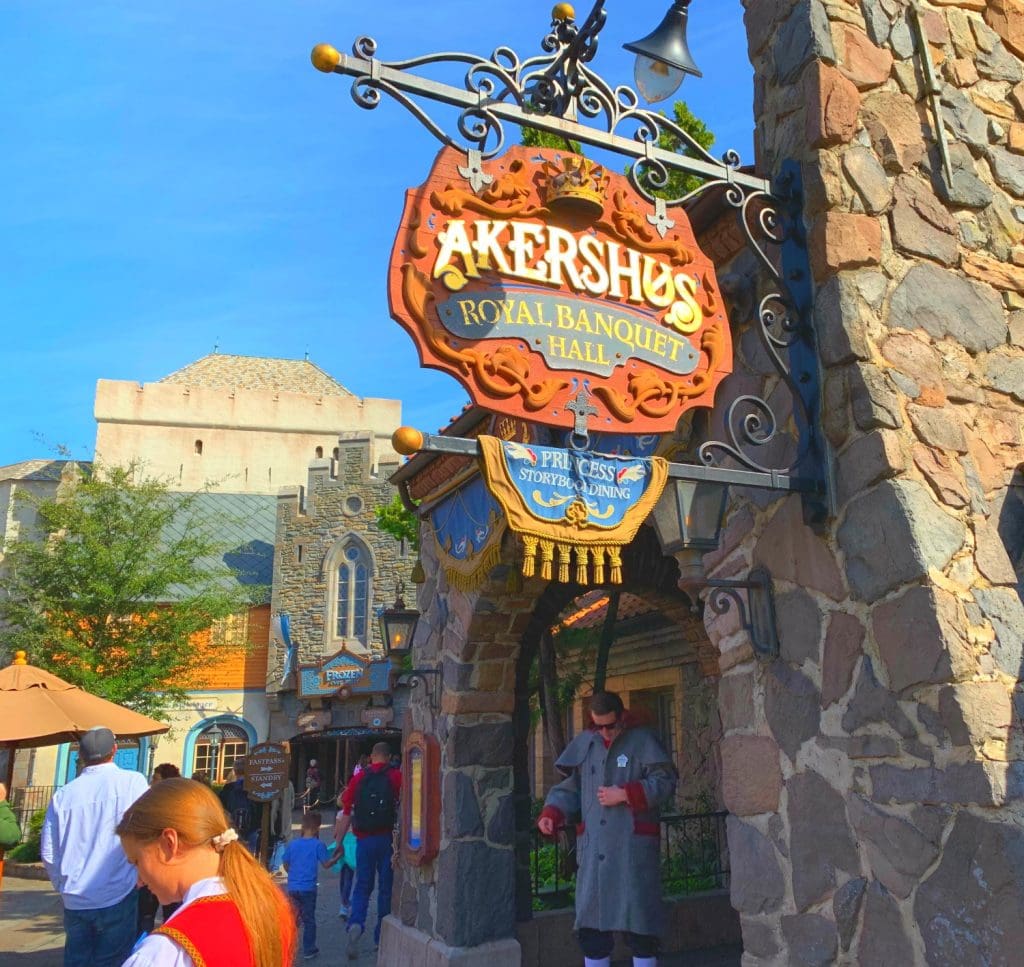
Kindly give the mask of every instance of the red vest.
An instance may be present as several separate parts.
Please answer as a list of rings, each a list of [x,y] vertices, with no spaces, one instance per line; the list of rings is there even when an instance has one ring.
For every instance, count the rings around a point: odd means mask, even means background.
[[[200,897],[172,918],[170,922],[152,932],[171,939],[188,953],[196,967],[253,967],[254,959],[248,938],[235,903],[228,895]]]

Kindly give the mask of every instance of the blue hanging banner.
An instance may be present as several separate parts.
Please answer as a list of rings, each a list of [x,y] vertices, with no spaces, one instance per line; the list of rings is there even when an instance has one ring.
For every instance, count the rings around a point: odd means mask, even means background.
[[[539,556],[541,577],[549,580],[555,577],[555,559],[557,554],[557,580],[568,583],[572,556],[576,558],[574,581],[579,584],[604,583],[606,562],[610,583],[621,583],[621,548],[631,542],[659,498],[667,479],[667,462],[659,457],[625,457],[502,441],[482,435],[479,440],[483,457],[483,473],[489,489],[506,513],[510,528],[524,539],[524,576],[535,575]]]

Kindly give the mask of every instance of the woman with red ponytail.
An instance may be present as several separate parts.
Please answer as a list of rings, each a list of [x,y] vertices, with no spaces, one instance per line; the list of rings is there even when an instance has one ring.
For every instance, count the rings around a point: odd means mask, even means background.
[[[294,954],[295,924],[287,899],[264,870],[239,841],[217,796],[209,788],[187,779],[167,779],[156,784],[127,810],[116,830],[129,860],[138,868],[139,878],[163,904],[181,902],[180,908],[160,927],[139,942],[123,967],[290,967]]]

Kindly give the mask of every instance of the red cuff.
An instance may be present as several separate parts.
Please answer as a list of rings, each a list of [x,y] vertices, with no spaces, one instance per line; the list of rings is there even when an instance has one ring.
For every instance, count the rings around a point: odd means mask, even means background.
[[[647,811],[649,807],[645,792],[641,782],[637,781],[627,783],[624,787],[627,798],[627,803],[630,809],[635,813]]]
[[[552,806],[545,806],[539,816],[538,821],[543,818],[548,818],[552,819],[554,826],[556,832],[565,826],[565,817],[562,811],[556,807]]]

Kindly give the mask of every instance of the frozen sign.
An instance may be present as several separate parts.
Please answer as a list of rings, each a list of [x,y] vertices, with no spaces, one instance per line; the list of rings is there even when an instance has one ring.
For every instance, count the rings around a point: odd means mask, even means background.
[[[715,387],[731,370],[732,349],[729,330],[712,263],[699,249],[683,211],[661,216],[622,178],[579,156],[543,149],[519,147],[472,172],[456,149],[443,148],[425,185],[409,192],[390,267],[389,291],[393,316],[412,334],[425,365],[448,371],[464,384],[474,401],[490,409],[549,424],[579,427],[572,403],[583,389],[592,394],[595,411],[587,429],[597,431],[662,432],[672,429],[683,412],[696,405],[712,406]]]

